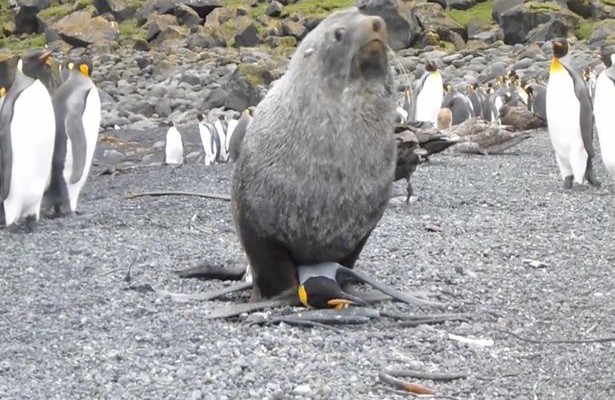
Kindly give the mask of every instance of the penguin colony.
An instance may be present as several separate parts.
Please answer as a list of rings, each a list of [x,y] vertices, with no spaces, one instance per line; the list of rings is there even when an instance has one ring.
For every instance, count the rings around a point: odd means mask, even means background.
[[[91,78],[92,66],[87,58],[68,60],[65,74],[58,74],[62,79],[57,83],[50,79],[52,60],[50,51],[30,51],[18,58],[14,75],[10,88],[1,88],[2,100],[0,107],[0,202],[0,218],[5,226],[16,230],[23,221],[27,231],[33,231],[43,208],[50,209],[59,217],[76,211],[80,193],[87,179],[97,141],[100,124],[101,107],[99,94]]]

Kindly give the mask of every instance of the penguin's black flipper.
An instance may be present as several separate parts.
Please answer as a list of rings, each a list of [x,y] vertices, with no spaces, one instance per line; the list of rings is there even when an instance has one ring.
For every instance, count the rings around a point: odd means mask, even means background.
[[[419,305],[424,305],[441,307],[443,304],[413,296],[390,287],[365,274],[355,270],[347,268],[341,265],[338,265],[338,269],[336,276],[338,282],[344,278],[349,277],[370,285],[384,293],[390,296],[394,299],[405,303]]]
[[[85,169],[86,159],[87,145],[84,128],[80,114],[70,112],[66,119],[66,132],[71,144],[73,161],[70,182],[73,184],[79,181],[83,175]]]
[[[286,306],[300,306],[301,304],[299,299],[295,292],[288,292],[280,295],[273,299],[262,301],[237,304],[231,304],[213,310],[204,318],[209,319],[219,319],[235,317],[241,314],[264,309]]]
[[[10,135],[10,123],[0,124],[0,203],[7,198],[9,194],[12,170],[12,153]]]

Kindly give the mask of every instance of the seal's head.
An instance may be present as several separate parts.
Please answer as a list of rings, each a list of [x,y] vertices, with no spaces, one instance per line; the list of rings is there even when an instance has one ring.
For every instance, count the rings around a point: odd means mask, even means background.
[[[291,63],[301,64],[303,68],[290,68],[290,70],[297,70],[303,73],[313,73],[313,77],[327,80],[327,86],[339,89],[357,82],[365,82],[369,85],[379,82],[385,83],[388,73],[387,43],[388,37],[386,23],[381,17],[364,15],[354,6],[353,8],[334,12],[324,20],[304,38],[294,55]]]

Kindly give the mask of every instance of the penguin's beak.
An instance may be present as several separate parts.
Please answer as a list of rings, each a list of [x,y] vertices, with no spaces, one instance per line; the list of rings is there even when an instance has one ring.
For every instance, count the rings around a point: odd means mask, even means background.
[[[327,304],[336,309],[339,310],[347,308],[350,305],[363,306],[367,306],[368,304],[366,301],[356,296],[354,296],[344,292],[342,292],[341,296],[337,298],[331,299],[327,301]]]
[[[45,62],[47,65],[49,62],[50,56],[52,55],[52,51],[45,51],[40,55],[39,59],[41,62]]]

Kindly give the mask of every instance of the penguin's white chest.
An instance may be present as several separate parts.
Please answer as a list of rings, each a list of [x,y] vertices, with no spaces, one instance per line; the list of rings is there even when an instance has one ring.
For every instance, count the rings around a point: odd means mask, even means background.
[[[21,217],[34,215],[38,218],[40,211],[40,204],[51,173],[51,163],[53,154],[55,135],[55,118],[50,96],[46,87],[37,79],[33,84],[22,92],[14,103],[13,115],[10,125],[12,156],[10,191],[5,203],[6,224],[10,225]]]
[[[165,162],[168,164],[183,164],[183,146],[181,136],[178,130],[172,125],[167,132],[166,138],[165,155]]]
[[[602,72],[597,79],[594,96],[594,110],[595,122],[600,144],[602,160],[610,174],[615,178],[615,83]]]
[[[437,119],[437,115],[440,109],[443,98],[443,86],[441,74],[435,74],[431,73],[425,80],[423,86],[417,96],[416,111],[415,120],[420,121],[428,121],[435,124]]]
[[[209,165],[215,161],[217,154],[214,141],[213,134],[210,129],[204,123],[199,123],[199,131],[202,144],[204,149],[205,157],[205,164]]]
[[[549,134],[556,153],[561,157],[567,158],[571,150],[579,147],[579,145],[584,148],[581,134],[580,119],[580,103],[574,91],[574,84],[571,76],[565,71],[550,73],[546,96],[546,110]]]

